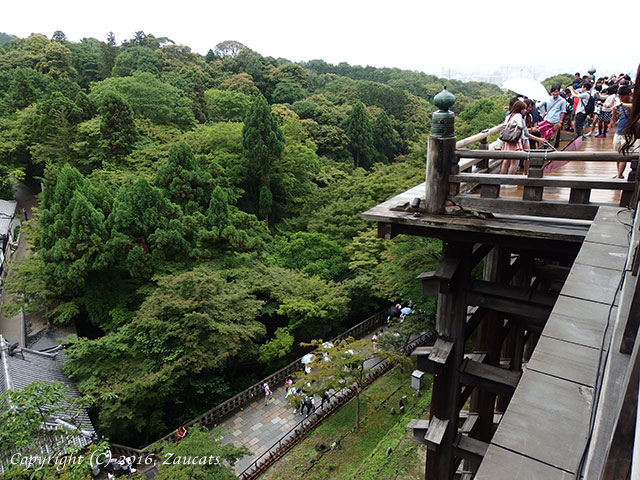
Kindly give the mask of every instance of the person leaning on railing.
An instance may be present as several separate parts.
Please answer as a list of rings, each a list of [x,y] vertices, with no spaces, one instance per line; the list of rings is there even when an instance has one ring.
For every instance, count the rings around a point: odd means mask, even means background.
[[[640,64],[638,68],[633,92],[628,121],[623,133],[625,141],[620,150],[621,154],[628,154],[636,152],[640,149],[640,88],[638,88],[638,84],[640,81]]]

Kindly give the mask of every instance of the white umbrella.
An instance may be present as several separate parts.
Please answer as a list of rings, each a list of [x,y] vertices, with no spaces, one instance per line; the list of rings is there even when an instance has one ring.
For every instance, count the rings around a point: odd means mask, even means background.
[[[301,363],[303,364],[307,364],[311,363],[314,359],[315,358],[313,354],[310,353],[305,355],[301,358]]]
[[[504,90],[510,90],[520,95],[523,95],[531,99],[541,101],[546,100],[549,94],[541,82],[528,78],[519,77],[506,80],[501,87]]]

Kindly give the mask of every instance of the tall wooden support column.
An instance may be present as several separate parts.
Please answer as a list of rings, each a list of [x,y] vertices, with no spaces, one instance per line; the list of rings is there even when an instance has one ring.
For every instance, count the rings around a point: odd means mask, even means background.
[[[430,413],[430,424],[426,439],[429,443],[426,466],[426,480],[452,480],[455,473],[455,459],[453,443],[458,431],[460,388],[460,376],[459,367],[464,358],[465,329],[467,306],[465,293],[470,276],[471,244],[445,243],[443,250],[443,262],[457,265],[458,270],[450,282],[441,285],[439,294],[436,321],[436,329],[438,336],[434,349],[439,360],[434,362],[434,380]]]
[[[449,193],[449,177],[452,166],[456,163],[455,150],[456,138],[454,134],[454,113],[448,110],[455,101],[455,97],[447,91],[445,89],[434,97],[433,103],[440,109],[433,113],[431,131],[428,141],[426,168],[426,181],[424,210],[428,213],[433,214],[444,213],[446,200]]]
[[[485,363],[494,366],[498,366],[500,361],[501,346],[500,339],[500,331],[504,323],[502,314],[494,311],[489,311],[479,326],[476,340],[475,351],[486,353]],[[492,436],[493,425],[496,397],[495,393],[485,390],[475,389],[471,401],[471,410],[478,414],[478,421],[474,437],[485,442],[489,442]],[[495,247],[485,259],[483,279],[491,282],[500,283],[504,282],[504,274],[509,264],[510,253],[502,247]]]

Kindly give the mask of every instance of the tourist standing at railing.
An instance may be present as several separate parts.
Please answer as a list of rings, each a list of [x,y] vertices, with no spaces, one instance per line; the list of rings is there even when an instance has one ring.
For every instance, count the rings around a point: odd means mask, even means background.
[[[551,95],[547,101],[539,103],[538,107],[541,112],[544,111],[543,116],[543,120],[540,124],[540,130],[543,131],[543,121],[553,126],[553,134],[548,138],[549,142],[557,148],[559,141],[559,132],[567,110],[566,105],[566,100],[560,96],[560,84],[553,84],[550,91]]]
[[[635,81],[635,88],[632,97],[632,103],[628,122],[624,132],[625,141],[621,148],[621,153],[626,154],[640,150],[640,89],[637,87],[640,82],[640,64],[638,68]]]
[[[631,105],[632,97],[631,90],[628,86],[623,86],[618,89],[618,102],[613,112],[611,123],[612,125],[617,124],[616,132],[613,141],[613,149],[621,153],[626,143],[626,139],[624,133],[627,126],[630,122],[631,116]],[[626,162],[617,162],[617,178],[623,178]],[[637,139],[629,145],[627,151],[634,153],[638,148],[638,141]]]
[[[526,103],[518,100],[512,104],[505,125],[505,130],[514,125],[519,129],[521,133],[518,139],[512,142],[503,140],[502,151],[523,151],[525,140],[529,138],[539,141],[544,142],[544,140],[529,133],[524,118],[527,113],[528,108]],[[517,168],[518,160],[503,160],[501,167],[501,174],[509,173],[510,174],[515,174]]]

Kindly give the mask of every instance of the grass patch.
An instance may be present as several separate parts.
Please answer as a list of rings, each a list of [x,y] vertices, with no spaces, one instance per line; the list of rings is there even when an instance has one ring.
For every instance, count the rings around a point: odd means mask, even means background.
[[[382,480],[398,478],[407,479],[424,479],[424,447],[412,442],[412,432],[406,432],[406,426],[410,419],[423,417],[431,399],[431,389],[425,389],[418,398],[410,387],[410,374],[394,369],[376,381],[363,393],[361,401],[361,422],[359,430],[354,431],[355,403],[353,399],[327,419],[281,459],[273,465],[261,476],[260,480],[324,480],[339,479]],[[341,447],[320,455],[314,447],[320,443],[330,445],[339,440]],[[405,412],[392,414],[390,410],[394,407],[398,413],[399,401],[404,394],[408,397]],[[387,455],[387,448],[392,448],[392,453]]]

